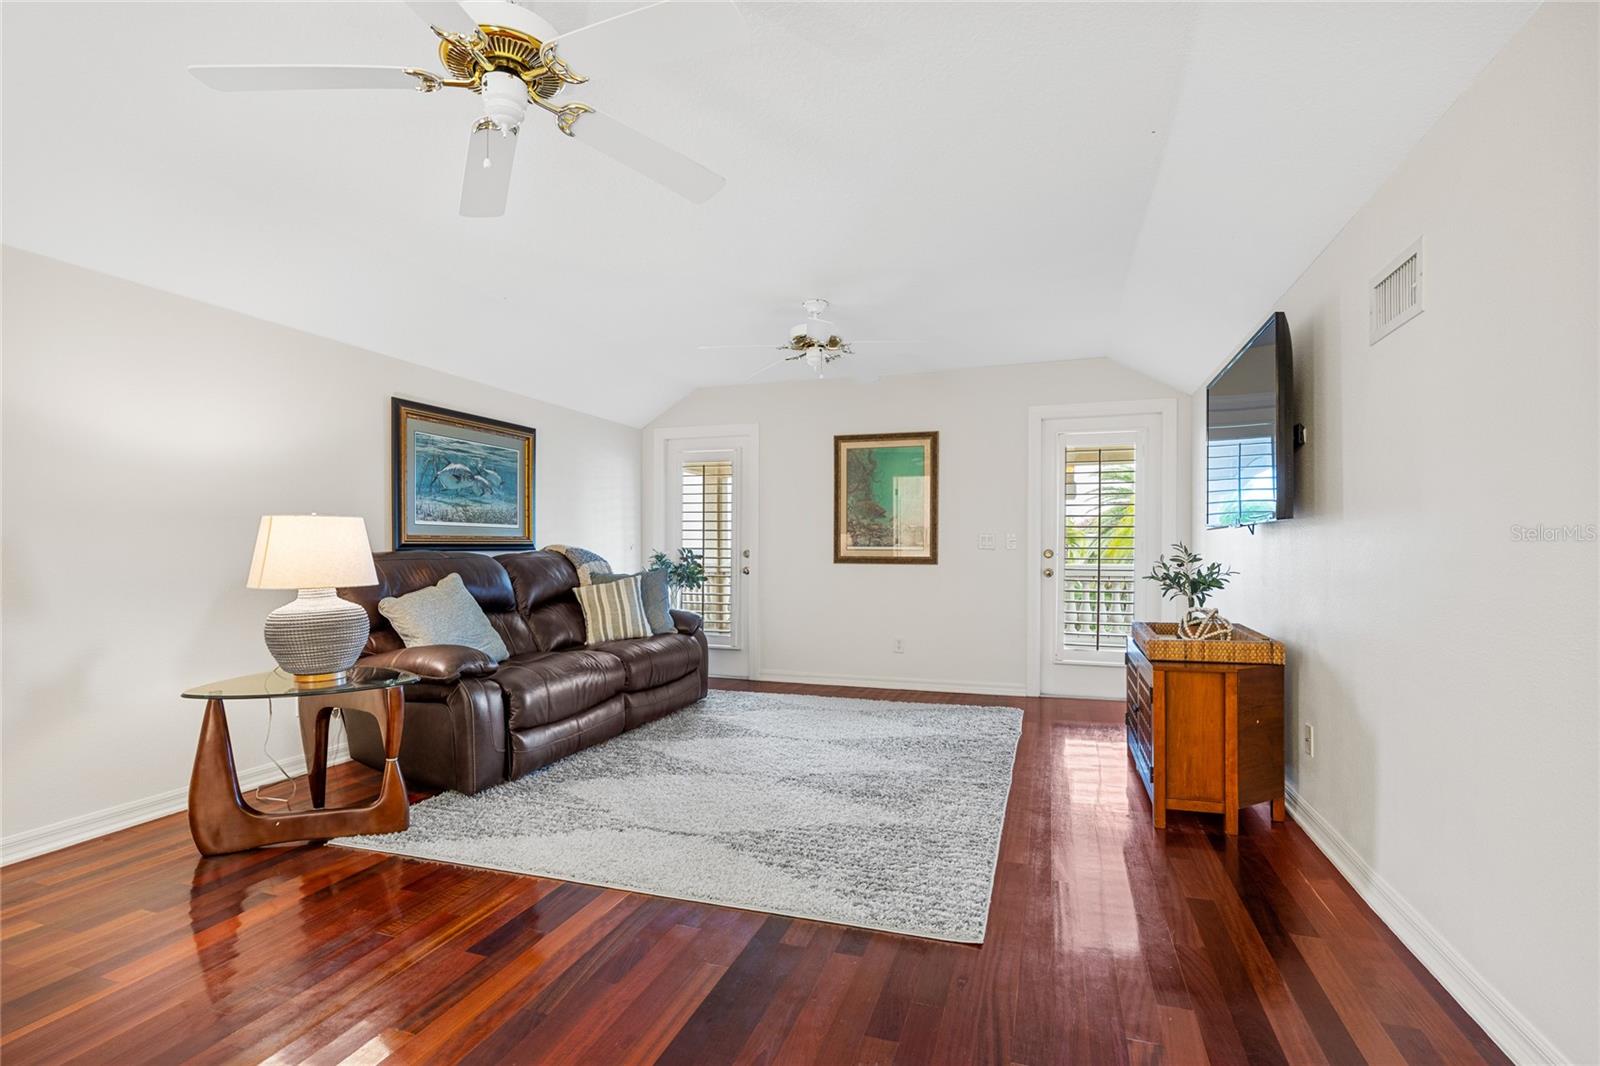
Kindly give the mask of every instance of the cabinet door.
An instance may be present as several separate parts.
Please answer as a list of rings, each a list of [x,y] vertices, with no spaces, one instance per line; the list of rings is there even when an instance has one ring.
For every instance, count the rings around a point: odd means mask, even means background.
[[[1160,676],[1164,689],[1164,740],[1165,798],[1168,806],[1196,810],[1221,810],[1224,796],[1225,723],[1224,719],[1225,673],[1196,670],[1162,670]]]

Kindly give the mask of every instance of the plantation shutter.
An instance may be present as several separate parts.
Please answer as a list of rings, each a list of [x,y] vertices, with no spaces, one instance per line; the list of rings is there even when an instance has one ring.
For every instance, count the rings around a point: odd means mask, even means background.
[[[1097,446],[1068,446],[1065,451],[1061,572],[1063,639],[1063,649],[1121,649],[1125,644],[1134,617],[1135,563],[1135,509],[1137,458],[1134,444]]]
[[[699,590],[684,590],[680,598],[683,609],[700,613],[707,637],[731,637],[733,632],[733,567],[734,563],[733,494],[733,464],[731,460],[685,461],[681,467],[681,545],[700,554],[706,573],[705,584]]]

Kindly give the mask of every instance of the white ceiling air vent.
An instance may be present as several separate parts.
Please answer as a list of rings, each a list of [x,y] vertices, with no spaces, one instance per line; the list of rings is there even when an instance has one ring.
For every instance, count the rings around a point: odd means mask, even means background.
[[[1369,312],[1370,334],[1369,345],[1375,343],[1413,318],[1424,310],[1423,240],[1419,239],[1384,270],[1374,277],[1371,283]]]

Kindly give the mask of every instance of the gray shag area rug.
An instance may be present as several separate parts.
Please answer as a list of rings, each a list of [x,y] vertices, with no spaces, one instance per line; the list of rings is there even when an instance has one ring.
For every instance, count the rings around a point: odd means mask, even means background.
[[[1023,712],[1016,708],[925,704],[717,690],[693,706],[474,797],[448,792],[414,805],[406,832],[340,840],[346,846],[959,942],[982,942]]]

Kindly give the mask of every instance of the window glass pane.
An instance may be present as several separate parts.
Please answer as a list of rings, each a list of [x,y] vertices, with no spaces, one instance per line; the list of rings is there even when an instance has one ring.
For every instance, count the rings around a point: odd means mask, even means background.
[[[1063,649],[1117,649],[1124,645],[1134,617],[1135,563],[1135,510],[1137,459],[1134,445],[1067,447],[1064,458],[1061,570]]]
[[[683,590],[680,599],[683,609],[702,615],[704,629],[708,636],[729,638],[733,632],[733,466],[730,460],[684,462],[681,469],[681,545],[700,554],[706,573],[705,584],[699,590]]]

